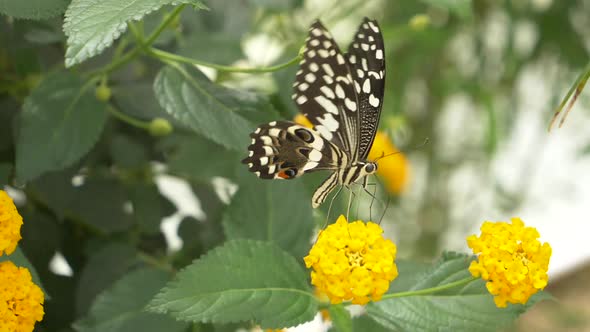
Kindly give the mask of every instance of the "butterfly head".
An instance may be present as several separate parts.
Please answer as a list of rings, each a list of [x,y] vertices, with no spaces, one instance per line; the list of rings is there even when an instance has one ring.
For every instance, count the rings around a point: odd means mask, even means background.
[[[368,175],[376,173],[378,166],[376,162],[359,162],[358,165],[360,168],[357,179],[358,178],[362,178]]]

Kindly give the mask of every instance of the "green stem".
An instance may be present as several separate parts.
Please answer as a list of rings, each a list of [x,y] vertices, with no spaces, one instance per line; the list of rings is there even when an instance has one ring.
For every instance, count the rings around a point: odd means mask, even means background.
[[[266,67],[254,67],[248,68],[227,66],[209,63],[200,60],[194,59],[171,53],[151,47],[148,51],[151,55],[162,60],[167,60],[175,62],[185,63],[195,65],[199,65],[215,69],[221,71],[228,72],[251,73],[264,73],[277,71],[298,63],[302,59],[300,55],[298,55],[287,62],[278,65]]]
[[[568,92],[560,104],[555,111],[554,115],[549,125],[548,130],[549,131],[551,130],[556,120],[562,111],[568,101],[575,91],[578,95],[584,87],[586,83],[590,77],[590,63],[588,63],[586,67],[582,73],[578,77],[574,83],[570,88]],[[562,118],[559,126],[561,127],[564,121],[567,114],[573,105],[571,102],[570,106]]]
[[[139,44],[143,46],[145,44],[144,40],[143,31],[140,30],[133,22],[129,22],[128,27],[132,34]]]
[[[442,285],[434,287],[412,291],[400,292],[396,293],[392,293],[384,295],[381,300],[391,299],[394,298],[407,297],[421,295],[425,295],[434,293],[459,286],[466,285],[480,278],[473,277],[469,277],[457,281]]]
[[[171,22],[176,18],[186,6],[186,4],[182,4],[175,8],[170,15],[167,16],[163,21],[152,33],[147,39],[144,44],[146,47],[151,45],[157,38],[166,28],[169,24]]]
[[[144,129],[149,130],[150,122],[149,122],[138,120],[127,115],[115,109],[113,106],[109,105],[107,109],[113,115],[124,122],[125,122],[133,126]]]

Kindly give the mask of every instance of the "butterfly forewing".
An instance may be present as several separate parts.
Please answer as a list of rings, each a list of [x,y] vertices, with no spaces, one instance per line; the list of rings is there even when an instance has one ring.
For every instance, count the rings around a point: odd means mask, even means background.
[[[297,177],[307,172],[323,169],[332,170],[338,168],[337,162],[338,158],[334,156],[335,150],[332,144],[313,130],[288,121],[275,121],[260,126],[250,135],[252,139],[249,149],[249,156],[241,161],[248,165],[250,171],[254,172],[258,177],[266,179],[289,179]]]
[[[379,120],[383,101],[385,74],[385,56],[384,45],[380,29],[376,21],[365,18],[363,22],[360,26],[348,50],[346,56],[352,75],[359,105],[359,131],[357,140],[358,148],[358,160],[365,160],[368,154],[378,128]]]
[[[354,155],[358,134],[357,101],[352,82],[352,77],[345,58],[330,34],[318,20],[310,28],[304,51],[304,57],[300,63],[300,69],[297,73],[293,89],[293,100],[302,112],[314,125],[314,129],[318,131],[323,137],[332,142],[350,156]]]

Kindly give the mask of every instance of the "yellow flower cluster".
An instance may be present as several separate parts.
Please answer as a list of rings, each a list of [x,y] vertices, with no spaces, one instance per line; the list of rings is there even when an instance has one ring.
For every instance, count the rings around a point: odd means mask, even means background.
[[[340,216],[336,222],[321,232],[317,241],[310,251],[309,255],[304,258],[307,268],[313,268],[311,275],[311,283],[318,288],[318,291],[325,293],[333,304],[339,303],[350,300],[355,304],[365,304],[371,300],[375,301],[380,300],[382,296],[389,288],[390,282],[398,276],[397,267],[395,263],[396,247],[394,243],[382,236],[383,230],[376,223],[357,221],[349,224],[344,216]]]
[[[43,305],[44,299],[43,293],[39,287],[32,282],[31,275],[27,268],[18,267],[8,260],[0,263],[0,306],[0,326],[2,331],[21,332],[32,332],[36,321],[41,321],[44,315]]]
[[[4,252],[8,255],[12,254],[16,248],[18,242],[21,238],[20,229],[23,222],[21,217],[16,208],[12,200],[4,190],[0,190],[0,257]]]
[[[502,222],[484,222],[481,227],[481,233],[479,237],[472,235],[467,238],[467,244],[472,249],[474,254],[478,254],[478,260],[471,263],[469,270],[473,276],[482,278],[487,281],[486,286],[488,290],[494,297],[494,301],[498,307],[507,307],[507,302],[524,304],[534,294],[545,287],[548,281],[547,271],[552,250],[548,243],[541,243],[538,239],[540,235],[534,227],[526,227],[520,218],[511,218],[512,223]]]
[[[378,160],[378,167],[377,174],[384,179],[388,191],[393,194],[401,194],[405,190],[410,174],[410,166],[408,161],[404,154],[399,152],[385,132],[378,131],[368,156],[368,160],[376,160],[383,156],[389,155],[382,159]],[[302,114],[298,114],[294,119],[296,123],[309,128],[313,127],[312,123]]]

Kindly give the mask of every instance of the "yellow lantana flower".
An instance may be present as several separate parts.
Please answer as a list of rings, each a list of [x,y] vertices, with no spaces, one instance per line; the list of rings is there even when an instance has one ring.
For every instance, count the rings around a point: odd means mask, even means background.
[[[355,304],[365,304],[371,300],[378,301],[389,288],[390,282],[398,276],[398,271],[395,263],[396,247],[394,243],[382,236],[383,231],[377,223],[356,221],[349,224],[344,216],[340,216],[336,222],[321,232],[316,243],[311,249],[309,255],[304,258],[306,266],[314,269],[311,273],[311,283],[321,292],[327,295],[331,303],[335,304],[350,300]]]
[[[389,192],[393,194],[402,194],[406,188],[410,175],[410,167],[409,162],[404,154],[400,152],[394,145],[386,133],[378,130],[368,156],[368,160],[377,160],[378,166],[377,174],[382,177]],[[380,159],[379,158],[383,156],[388,156]]]
[[[32,332],[36,322],[41,321],[44,315],[43,305],[44,301],[44,295],[40,288],[32,282],[31,274],[27,268],[15,266],[11,261],[5,261],[0,264],[0,323],[1,331],[21,332]]]
[[[23,221],[15,206],[13,201],[4,190],[0,190],[0,257],[4,252],[8,255],[12,254],[16,248],[18,242],[21,238],[20,231]]]
[[[410,174],[409,162],[403,153],[400,153],[386,133],[378,131],[368,155],[368,160],[378,160],[378,167],[377,174],[384,179],[388,191],[393,194],[400,194],[405,190]],[[312,129],[313,124],[302,114],[297,114],[293,122]],[[387,155],[387,157],[380,159],[378,158]]]
[[[481,233],[479,237],[472,235],[467,238],[467,244],[479,258],[471,263],[469,270],[473,276],[482,278],[487,281],[486,286],[489,292],[493,295],[496,306],[501,307],[507,307],[507,302],[525,304],[529,298],[539,290],[541,290],[547,285],[548,279],[547,271],[552,250],[548,243],[541,243],[538,239],[540,235],[534,227],[526,227],[520,218],[512,218],[510,223],[485,221],[481,227]]]

